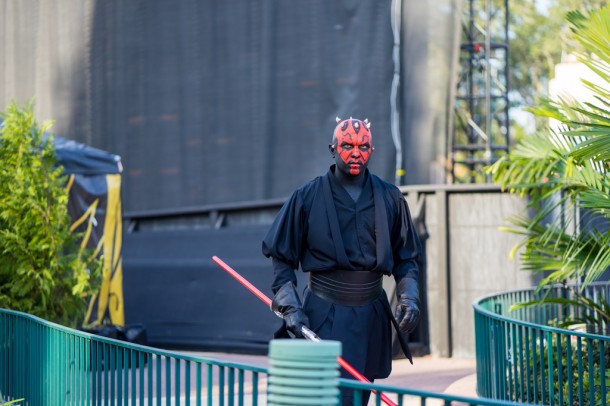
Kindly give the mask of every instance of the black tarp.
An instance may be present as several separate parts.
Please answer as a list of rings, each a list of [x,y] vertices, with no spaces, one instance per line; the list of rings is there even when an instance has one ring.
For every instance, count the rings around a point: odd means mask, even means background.
[[[81,143],[58,136],[52,136],[58,162],[69,176],[68,185],[69,190],[68,213],[73,220],[73,229],[77,232],[83,232],[82,244],[96,252],[103,259],[103,270],[102,283],[96,296],[91,301],[83,326],[93,329],[102,325],[114,325],[121,326],[125,325],[122,278],[122,221],[121,182],[122,164],[119,156]]]
[[[267,228],[258,225],[215,230],[211,229],[162,231],[125,234],[124,257],[125,312],[127,323],[142,323],[146,328],[148,343],[154,346],[212,351],[246,352],[264,354],[275,330],[280,326],[281,320],[270,311],[269,307],[212,262],[211,257],[217,255],[268,296],[271,297],[270,282],[273,273],[269,261],[260,254],[260,241]],[[306,275],[299,273],[299,290],[306,285]]]
[[[122,170],[121,160],[119,156],[63,137],[54,135],[53,138],[53,143],[56,153],[57,158],[67,174],[75,174],[91,176],[113,174],[120,174]]]
[[[359,116],[371,119],[377,148],[371,162],[372,169],[385,180],[395,182],[396,151],[390,130],[392,73],[396,67],[401,75],[397,101],[404,174],[400,182],[420,184],[443,178],[448,113],[456,74],[454,59],[459,40],[461,0],[293,0],[236,0],[228,2],[209,0],[143,0],[86,2],[75,0],[17,2],[0,13],[0,79],[0,109],[11,100],[25,101],[35,97],[37,116],[56,120],[56,131],[70,138],[120,155],[125,160],[124,199],[126,213],[154,210],[174,210],[201,205],[283,198],[307,180],[325,172],[330,161],[326,148],[337,116]],[[392,9],[399,11],[400,67],[393,60]]]
[[[124,197],[127,212],[286,197],[297,186],[326,171],[331,162],[327,147],[335,125],[335,117],[357,116],[371,119],[376,149],[371,165],[378,174],[389,180],[394,180],[394,151],[390,134],[390,91],[393,69],[392,54],[393,40],[390,22],[390,1],[345,2],[314,0],[296,2],[239,0],[228,2],[189,0],[174,3],[161,0],[139,0],[127,2],[96,2],[93,11],[90,66],[93,145],[112,145],[119,154],[126,157]]]

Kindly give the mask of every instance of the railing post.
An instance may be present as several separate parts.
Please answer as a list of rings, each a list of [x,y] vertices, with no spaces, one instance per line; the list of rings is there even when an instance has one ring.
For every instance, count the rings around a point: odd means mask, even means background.
[[[551,406],[554,405],[554,373],[553,350],[553,336],[551,332],[547,331],[546,333],[547,349],[547,367],[548,379],[549,403]],[[544,371],[541,371],[543,377],[544,375]],[[558,389],[561,390],[561,388]]]
[[[506,383],[505,379],[506,345],[504,334],[504,327],[501,321],[493,320],[492,324],[491,337],[492,365],[491,372],[493,377],[492,382],[492,388],[493,398],[498,399],[506,399],[507,395],[505,389]],[[494,312],[499,315],[502,315],[502,303],[495,303],[494,308]]]
[[[339,398],[338,380],[339,374],[337,357],[341,355],[341,343],[337,341],[314,342],[303,340],[278,339],[271,341],[269,348],[269,363],[268,406],[289,405],[339,405]]]

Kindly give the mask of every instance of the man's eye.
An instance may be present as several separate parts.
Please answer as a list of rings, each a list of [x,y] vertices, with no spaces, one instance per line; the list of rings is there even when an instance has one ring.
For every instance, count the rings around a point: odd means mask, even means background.
[[[349,149],[353,148],[353,145],[349,144],[343,144],[341,145],[343,149]]]
[[[365,151],[367,151],[370,147],[367,145],[361,145],[360,148],[360,150]]]

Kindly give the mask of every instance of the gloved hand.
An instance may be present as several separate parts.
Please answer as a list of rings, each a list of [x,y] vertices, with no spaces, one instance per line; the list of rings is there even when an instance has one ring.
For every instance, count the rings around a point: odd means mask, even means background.
[[[398,301],[396,310],[395,311],[395,318],[399,326],[400,331],[405,335],[407,335],[413,331],[417,326],[420,317],[419,302],[419,294],[417,281],[411,278],[404,277],[398,281],[396,287],[396,293]]]
[[[271,308],[275,313],[280,314],[284,321],[288,331],[298,338],[303,338],[301,331],[302,326],[310,327],[308,318],[303,311],[300,299],[296,291],[296,288],[292,282],[287,282],[279,289],[273,298]]]

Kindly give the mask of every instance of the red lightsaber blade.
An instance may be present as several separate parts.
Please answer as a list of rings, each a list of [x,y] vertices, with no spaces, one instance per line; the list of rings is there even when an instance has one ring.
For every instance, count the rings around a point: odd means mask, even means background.
[[[213,256],[212,260],[261,300],[270,308],[273,301],[252,284],[217,256]],[[347,371],[351,375],[358,380],[365,383],[370,383],[370,381],[341,357],[337,357],[339,365]],[[308,339],[312,341],[321,341],[321,339],[312,331],[306,327],[303,327],[303,335]],[[393,401],[384,394],[380,393],[381,400],[389,406],[398,406]],[[378,393],[374,390],[372,390],[373,393]]]

